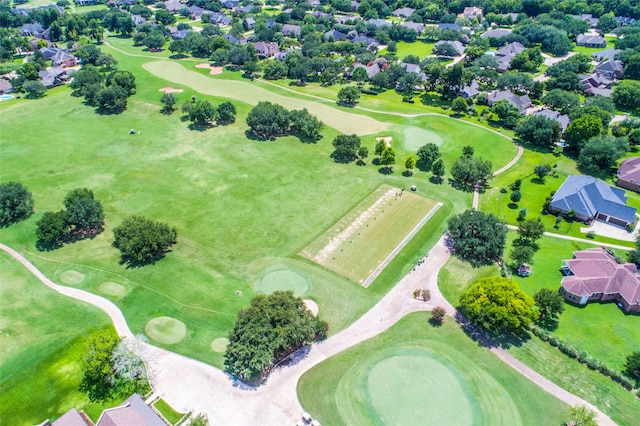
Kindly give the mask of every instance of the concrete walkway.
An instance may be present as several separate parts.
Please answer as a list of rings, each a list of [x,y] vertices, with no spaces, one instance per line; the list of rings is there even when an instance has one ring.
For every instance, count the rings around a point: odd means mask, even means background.
[[[462,318],[444,298],[438,289],[437,278],[439,271],[450,257],[443,235],[423,263],[406,276],[374,307],[349,327],[337,334],[298,353],[300,357],[292,365],[276,369],[270,376],[266,384],[257,388],[247,387],[220,370],[209,365],[139,341],[132,335],[120,310],[110,301],[85,291],[61,286],[51,281],[23,256],[3,243],[0,248],[11,255],[47,286],[60,293],[94,305],[104,310],[110,317],[118,334],[129,341],[129,345],[145,362],[153,390],[176,410],[207,414],[212,424],[237,425],[282,425],[293,424],[298,421],[303,410],[297,398],[297,382],[304,372],[331,356],[385,331],[408,313],[429,310],[436,306],[442,306],[451,317]],[[507,352],[497,347],[483,335],[476,331],[479,341],[488,346],[492,352],[506,363],[548,392],[570,405],[584,405],[597,412],[600,425],[615,425],[607,416],[588,403],[554,384],[514,358]],[[427,302],[417,301],[412,296],[415,288],[428,288],[431,292],[431,300]]]
[[[632,247],[609,243],[602,242],[565,235],[554,233],[548,232],[544,232],[543,235],[549,237],[568,240],[573,241],[610,248],[623,250],[628,251],[635,249]],[[519,228],[514,225],[506,225],[508,229],[515,230]]]

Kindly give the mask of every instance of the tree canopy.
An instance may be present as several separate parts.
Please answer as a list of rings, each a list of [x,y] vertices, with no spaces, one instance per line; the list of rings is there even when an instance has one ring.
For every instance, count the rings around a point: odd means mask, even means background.
[[[635,380],[637,385],[640,385],[640,351],[636,351],[627,356],[625,366],[624,364],[625,369],[624,372],[631,378]]]
[[[528,117],[523,120],[516,126],[515,131],[516,136],[524,141],[536,146],[545,147],[550,147],[561,139],[561,129],[558,121],[542,116],[533,115]]]
[[[502,258],[506,240],[507,228],[496,216],[479,211],[468,210],[460,214],[449,219],[448,224],[449,233],[454,255],[469,262],[474,266],[488,265],[498,261]]]
[[[461,186],[473,187],[477,182],[482,181],[486,182],[490,178],[492,165],[490,161],[470,156],[463,155],[455,161],[451,169],[451,174],[454,180]]]
[[[229,336],[229,344],[225,353],[224,364],[228,371],[235,376],[245,381],[253,381],[261,378],[268,373],[269,369],[281,359],[308,343],[321,336],[327,335],[328,327],[327,323],[317,318],[305,307],[304,302],[290,291],[276,291],[270,295],[258,295],[251,300],[250,306],[238,312],[235,325]]]
[[[556,290],[552,290],[547,288],[543,288],[536,292],[533,296],[535,303],[539,310],[540,318],[544,320],[555,319],[564,311],[564,299],[560,293]]]
[[[0,229],[27,218],[33,214],[34,206],[32,195],[20,182],[7,182],[0,184]]]
[[[354,161],[358,156],[358,152],[360,148],[361,142],[360,138],[354,134],[352,135],[339,135],[335,137],[332,143],[335,149],[331,156],[336,162],[348,163]]]
[[[132,265],[144,265],[149,263],[153,263],[165,256],[169,248],[177,242],[177,232],[175,228],[170,228],[167,224],[153,221],[141,216],[137,216],[133,215],[125,219],[122,224],[114,229],[114,239],[113,246],[120,250],[123,263],[128,263]]]
[[[618,160],[623,157],[628,148],[627,142],[625,138],[616,138],[612,136],[607,136],[603,137],[595,137],[586,142],[580,151],[578,159],[578,164],[585,169],[591,171],[602,171],[606,172],[611,170]]]
[[[101,203],[94,198],[93,191],[87,188],[79,188],[69,192],[64,199],[64,205],[68,214],[67,220],[72,232],[86,234],[92,236],[102,232],[104,225],[104,220],[105,216]]]
[[[460,296],[460,308],[470,321],[483,328],[495,332],[509,332],[524,329],[538,317],[534,307],[534,300],[520,289],[516,282],[502,277],[490,277],[481,279],[462,292]]]

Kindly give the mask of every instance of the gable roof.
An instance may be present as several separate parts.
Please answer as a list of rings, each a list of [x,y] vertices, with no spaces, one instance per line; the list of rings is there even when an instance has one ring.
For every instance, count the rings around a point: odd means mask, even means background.
[[[508,44],[507,44],[498,49],[497,54],[499,56],[506,56],[515,55],[520,53],[526,50],[525,46],[518,42],[513,42]]]
[[[632,157],[623,161],[620,165],[618,169],[617,174],[619,180],[623,180],[631,183],[640,185],[640,157]]]
[[[74,407],[68,411],[62,416],[52,423],[52,426],[87,426],[87,424],[83,418],[78,411]]]
[[[287,24],[283,24],[281,32],[285,35],[291,35],[300,36],[301,32],[301,28],[299,25]]]
[[[454,47],[458,55],[464,54],[465,48],[460,41],[443,40],[439,41],[438,41],[435,45],[435,47],[438,47],[444,44],[449,44]]]
[[[402,7],[404,8],[399,8],[395,10],[392,12],[392,16],[402,16],[406,18],[407,17],[411,16],[415,11],[415,9],[407,7]]]
[[[370,19],[365,23],[374,25],[378,28],[381,28],[386,26],[390,26],[391,25],[389,22],[382,19]]]
[[[156,426],[166,426],[164,422],[148,407],[138,394],[134,394],[117,407],[105,410],[96,424],[96,426],[114,426],[133,425]]]
[[[437,30],[447,30],[449,29],[454,30],[458,32],[460,32],[462,31],[462,27],[456,24],[446,23],[440,23],[437,28],[439,29]]]
[[[479,94],[480,92],[479,85],[476,79],[473,79],[470,84],[465,86],[462,88],[460,93],[465,97],[473,97]]]
[[[522,96],[513,93],[508,90],[504,91],[495,91],[489,94],[488,98],[488,102],[492,104],[501,100],[505,100],[509,102],[515,106],[519,108],[520,112],[523,113],[533,104],[527,94]]]
[[[589,297],[593,294],[601,293],[610,294],[617,293],[630,304],[640,305],[640,282],[636,266],[631,263],[618,264],[613,256],[601,248],[592,248],[582,251],[574,252],[574,258],[563,262],[573,274],[563,277],[561,286],[572,294]]]
[[[579,34],[576,38],[576,43],[578,46],[587,45],[597,45],[602,47],[606,46],[606,40],[602,37],[598,35],[586,34]]]
[[[554,195],[551,202],[552,207],[565,212],[573,210],[579,215],[585,216],[591,218],[595,217],[598,213],[602,213],[612,217],[626,221],[628,223],[633,223],[635,219],[636,209],[626,205],[626,198],[624,190],[607,185],[606,183],[590,176],[569,176]]]
[[[609,75],[610,77],[621,76],[623,68],[622,62],[618,60],[614,60],[610,59],[599,63],[594,70],[595,73],[600,73]]]
[[[347,34],[345,34],[341,32],[334,29],[335,30],[331,30],[327,31],[324,35],[324,38],[327,40],[333,38],[334,41],[338,41],[343,40],[347,38]]]
[[[610,48],[611,49],[607,49],[600,51],[592,53],[591,56],[592,57],[597,61],[612,60],[616,57],[614,56],[621,51],[620,49],[616,49]]]
[[[498,28],[496,29],[490,30],[486,32],[481,35],[482,38],[488,38],[490,37],[499,38],[510,34],[513,31],[510,29],[502,29]]]
[[[565,132],[570,122],[569,116],[565,114],[562,114],[556,111],[545,108],[542,109],[532,114],[536,116],[541,116],[557,121],[560,125],[562,133]]]
[[[406,21],[399,24],[402,26],[411,29],[415,30],[418,34],[420,34],[425,30],[426,26],[423,24],[410,21]]]

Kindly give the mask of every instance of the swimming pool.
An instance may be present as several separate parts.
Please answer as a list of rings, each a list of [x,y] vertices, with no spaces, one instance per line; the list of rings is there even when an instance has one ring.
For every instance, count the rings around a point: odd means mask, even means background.
[[[0,101],[3,101],[12,99],[15,96],[10,95],[6,95],[7,94],[3,95],[0,95]]]

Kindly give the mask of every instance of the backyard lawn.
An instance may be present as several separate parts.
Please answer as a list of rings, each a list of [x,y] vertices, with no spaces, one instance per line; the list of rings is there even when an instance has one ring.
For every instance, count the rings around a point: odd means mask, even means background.
[[[448,317],[443,327],[434,327],[428,324],[429,313],[414,313],[404,318],[388,330],[379,335],[328,359],[305,373],[298,383],[298,393],[302,406],[323,424],[339,425],[366,424],[506,424],[519,425],[560,424],[565,419],[567,406],[504,364],[498,358],[471,340],[452,319]]]

